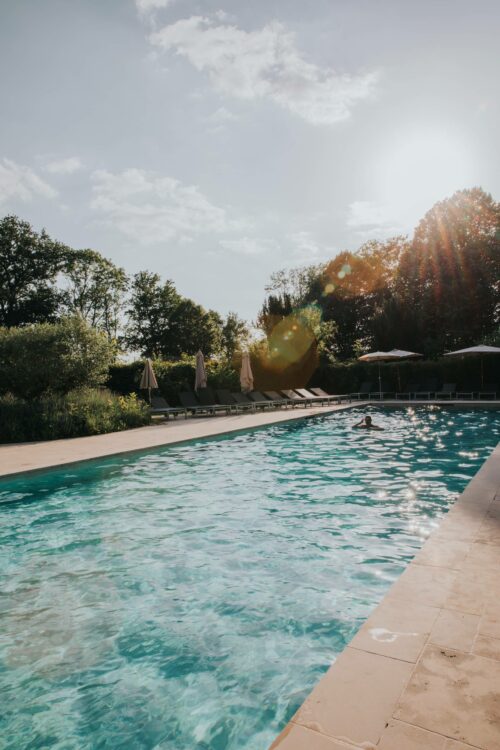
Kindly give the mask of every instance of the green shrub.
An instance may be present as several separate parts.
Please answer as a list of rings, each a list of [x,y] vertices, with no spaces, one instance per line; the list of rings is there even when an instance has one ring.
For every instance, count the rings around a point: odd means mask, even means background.
[[[106,390],[80,389],[64,395],[51,395],[28,401],[9,394],[0,397],[0,442],[5,443],[58,439],[100,434],[142,426],[151,422],[148,406],[134,394],[126,396],[118,396]]]
[[[56,324],[45,323],[21,328],[0,329],[0,393],[11,393],[20,398],[33,399],[49,393],[67,393],[75,388],[99,386],[105,382],[111,365],[115,358],[115,347],[106,335],[93,329],[80,317],[69,317]]]

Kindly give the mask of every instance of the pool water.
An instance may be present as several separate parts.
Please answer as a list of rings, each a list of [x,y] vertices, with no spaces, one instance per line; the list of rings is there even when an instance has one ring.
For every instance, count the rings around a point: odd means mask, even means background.
[[[9,749],[111,750],[265,750],[339,652],[345,646],[500,439],[498,411],[428,408],[370,411],[386,432],[352,431],[360,412],[348,411],[208,441],[201,441],[124,458],[91,463],[0,483],[0,747]]]

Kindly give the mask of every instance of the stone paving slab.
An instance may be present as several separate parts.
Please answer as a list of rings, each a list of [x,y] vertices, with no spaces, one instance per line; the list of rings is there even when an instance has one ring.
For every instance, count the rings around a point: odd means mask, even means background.
[[[362,750],[500,750],[500,599],[499,582],[500,558],[500,444],[474,477],[440,525],[305,701],[289,724],[272,745],[273,750],[331,750],[344,747]]]

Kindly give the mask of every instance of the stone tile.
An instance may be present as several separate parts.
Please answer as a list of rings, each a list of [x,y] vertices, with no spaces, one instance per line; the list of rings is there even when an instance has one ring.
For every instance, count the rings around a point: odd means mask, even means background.
[[[497,600],[486,603],[479,625],[479,634],[489,636],[495,638],[500,639],[500,602],[497,596]]]
[[[421,566],[411,563],[392,587],[387,596],[436,607],[442,607],[450,592],[457,572],[450,569],[427,566]]]
[[[471,651],[474,640],[478,627],[480,619],[479,615],[471,614],[455,611],[443,609],[440,612],[430,634],[430,642],[441,646],[466,652]]]
[[[432,733],[414,726],[393,720],[391,720],[387,728],[383,733],[376,750],[443,750],[444,737],[438,734]]]
[[[478,542],[474,542],[471,546],[469,552],[464,561],[461,569],[465,571],[470,570],[480,571],[484,574],[496,574],[500,566],[500,546]]]
[[[485,572],[478,568],[468,568],[456,576],[449,594],[445,602],[445,609],[451,609],[478,615],[482,613],[487,602],[498,597],[497,590],[497,575]]]
[[[500,663],[475,655],[465,654],[436,646],[429,645],[417,665],[409,683],[401,698],[394,717],[398,719],[484,750],[492,750],[500,746]]]
[[[290,722],[276,739],[268,750],[355,750],[354,746],[338,741],[316,732]]]
[[[415,663],[427,640],[432,627],[439,613],[439,609],[413,602],[403,602],[398,599],[389,597],[384,599],[367,621],[354,637],[350,645],[354,648]]]
[[[473,646],[473,653],[488,658],[500,661],[500,639],[482,635],[478,635]]]
[[[355,745],[364,743],[376,745],[386,725],[396,706],[398,699],[410,677],[413,664],[347,647],[313,690],[295,716],[293,721],[308,728]]]
[[[500,504],[495,503],[493,508],[490,507],[478,532],[476,539],[476,541],[491,544],[500,545]]]
[[[459,569],[468,554],[470,546],[470,542],[448,539],[437,536],[431,536],[414,559],[413,563],[419,565],[427,565],[455,569]]]
[[[447,739],[442,750],[477,750],[473,746],[459,742],[453,740]]]

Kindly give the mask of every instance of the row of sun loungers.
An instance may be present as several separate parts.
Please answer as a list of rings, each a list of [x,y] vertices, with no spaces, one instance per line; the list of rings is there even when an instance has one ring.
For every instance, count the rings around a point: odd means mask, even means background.
[[[499,388],[493,384],[488,384],[478,389],[473,387],[457,387],[457,383],[445,383],[441,388],[435,380],[430,380],[422,384],[412,383],[407,385],[403,391],[391,391],[382,384],[382,389],[377,389],[372,382],[364,382],[357,393],[348,394],[353,398],[370,400],[379,398],[388,399],[406,399],[410,400],[417,399],[478,399],[497,399]]]
[[[253,391],[247,394],[241,393],[232,393],[228,390],[222,389],[214,391],[210,388],[199,389],[196,393],[187,391],[178,393],[181,406],[172,408],[162,396],[151,396],[151,414],[169,417],[196,415],[212,415],[224,413],[234,413],[267,409],[303,407],[328,404],[332,402],[340,403],[344,400],[352,400],[348,394],[332,395],[319,388],[287,390],[281,391]]]

